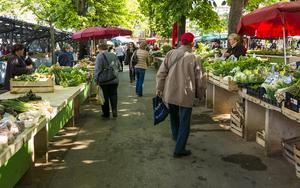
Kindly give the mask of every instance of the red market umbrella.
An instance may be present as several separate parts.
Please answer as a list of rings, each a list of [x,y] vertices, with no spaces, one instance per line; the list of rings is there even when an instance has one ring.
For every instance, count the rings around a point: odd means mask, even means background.
[[[80,40],[97,39],[105,39],[120,36],[124,36],[131,35],[132,33],[132,31],[126,29],[115,27],[93,27],[85,29],[84,29],[77,32],[72,35],[72,39],[76,40]]]
[[[300,0],[295,2],[279,3],[266,7],[256,10],[242,17],[238,26],[237,33],[251,36],[255,36],[259,38],[284,38],[284,45],[285,45],[285,38],[288,36],[293,36],[300,35]],[[286,57],[286,47],[284,46],[285,52]]]
[[[286,36],[291,36],[300,35],[300,1],[296,1],[298,2],[278,3],[271,6],[258,9],[242,17],[239,24],[238,29],[238,33],[243,34],[250,36],[256,36],[260,38],[278,38],[283,37],[283,26],[285,29]]]
[[[172,37],[172,47],[175,48],[178,43],[178,24],[176,23],[173,24]]]
[[[155,43],[157,41],[156,38],[147,38],[144,40],[148,43]]]

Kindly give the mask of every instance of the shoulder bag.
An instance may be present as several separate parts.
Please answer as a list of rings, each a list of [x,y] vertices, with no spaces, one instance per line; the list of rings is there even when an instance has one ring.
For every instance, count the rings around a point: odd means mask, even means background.
[[[105,61],[105,65],[103,70],[99,73],[98,80],[100,84],[106,83],[115,79],[116,79],[117,75],[116,77],[115,71],[111,64],[112,63],[109,63],[105,54],[103,52],[103,56]]]

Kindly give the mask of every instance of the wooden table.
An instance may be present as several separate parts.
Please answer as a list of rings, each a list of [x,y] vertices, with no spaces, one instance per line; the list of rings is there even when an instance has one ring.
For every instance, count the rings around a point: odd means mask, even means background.
[[[284,59],[284,56],[272,55],[260,55],[256,54],[255,56],[263,58],[275,58]],[[300,57],[296,56],[287,56],[287,61],[288,63],[292,63],[295,62],[300,61]],[[253,54],[249,54],[249,56],[253,56]]]
[[[71,126],[75,126],[77,121],[79,120],[79,113],[80,105],[89,97],[90,83],[86,83],[76,87],[70,87],[64,88],[60,86],[55,86],[55,93],[38,93],[43,99],[49,101],[51,106],[56,110],[51,119],[41,118],[38,124],[32,127],[27,129],[19,135],[14,142],[7,147],[0,151],[0,187],[13,187],[26,172],[35,160],[37,158],[43,157],[44,162],[47,162],[48,158],[48,142],[56,135],[58,131],[66,125]],[[21,94],[11,94],[8,92],[0,95],[0,99],[11,99],[19,97]]]
[[[233,90],[228,90],[223,84],[219,84],[215,82],[209,80],[207,84],[206,102],[206,106],[209,108],[213,108],[213,112],[216,114],[230,114],[232,110],[235,106],[235,104],[240,98],[237,91]]]
[[[254,141],[256,138],[256,131],[265,129],[265,151],[267,155],[271,155],[276,154],[280,152],[282,147],[281,145],[282,139],[286,139],[294,137],[300,135],[300,124],[296,121],[292,120],[282,113],[282,109],[267,103],[257,98],[251,96],[240,90],[239,95],[245,99],[245,133],[244,133],[246,141]]]

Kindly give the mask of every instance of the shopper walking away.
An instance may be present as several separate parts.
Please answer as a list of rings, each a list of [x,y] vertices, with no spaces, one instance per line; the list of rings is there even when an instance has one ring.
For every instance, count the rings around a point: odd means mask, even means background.
[[[147,50],[146,52],[147,44],[146,42],[142,42],[140,45],[140,49],[137,50],[134,55],[136,54],[137,64],[135,65],[136,83],[136,95],[140,97],[143,95],[143,89],[145,73],[149,64],[150,60],[149,59],[149,53]]]
[[[31,65],[26,65],[26,63],[23,56],[24,56],[24,45],[20,44],[15,44],[12,49],[12,54],[7,63],[6,74],[5,73],[4,89],[9,91],[10,89],[10,79],[16,77],[14,76],[19,76],[23,74],[29,74],[32,72],[33,68],[33,66]]]
[[[134,67],[132,67],[130,66],[130,62],[132,58],[133,53],[136,51],[136,48],[133,42],[130,42],[127,47],[126,53],[125,56],[125,65],[129,65],[129,71],[130,83],[133,83],[135,80],[135,74]]]
[[[118,44],[115,46],[115,52],[117,57],[118,57],[121,67],[121,72],[123,72],[123,63],[125,56],[125,52],[123,48],[123,47]]]
[[[176,142],[175,152],[173,156],[176,158],[190,155],[191,151],[186,149],[186,144],[189,136],[190,128],[190,122],[193,104],[195,97],[200,98],[204,95],[204,84],[202,80],[202,74],[201,65],[196,60],[196,56],[192,52],[194,36],[192,33],[184,33],[181,38],[182,46],[177,49],[171,50],[166,56],[158,71],[156,78],[157,83],[156,88],[156,94],[164,99],[165,102],[169,104],[170,117],[171,121],[171,127],[173,138]]]
[[[95,77],[94,79],[98,85],[100,85],[101,88],[104,96],[104,101],[105,99],[104,105],[102,105],[102,113],[103,111],[102,117],[105,118],[109,118],[110,116],[110,106],[111,106],[113,117],[117,118],[117,108],[118,96],[117,91],[119,82],[118,73],[121,67],[119,61],[117,57],[114,53],[108,52],[108,46],[105,42],[101,42],[99,45],[99,52],[96,58],[95,73]],[[101,79],[106,78],[104,77],[108,77],[112,78],[111,80],[101,81],[100,77]],[[108,69],[111,69],[112,67],[113,71],[109,72]]]

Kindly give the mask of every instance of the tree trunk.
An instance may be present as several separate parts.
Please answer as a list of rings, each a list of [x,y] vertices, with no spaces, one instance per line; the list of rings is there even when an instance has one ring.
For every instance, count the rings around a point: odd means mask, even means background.
[[[183,33],[184,34],[186,30],[186,17],[185,16],[181,16],[180,20],[178,24],[178,41],[181,41],[181,37]]]
[[[50,45],[51,43],[50,48],[50,52],[52,60],[52,64],[55,64],[56,62],[55,55],[54,50],[55,52],[55,32],[54,27],[51,21],[50,23]]]
[[[229,17],[228,30],[228,34],[235,33],[237,32],[237,27],[239,22],[242,15],[242,12],[246,5],[248,1],[249,0],[232,0],[230,10]]]
[[[75,0],[75,6],[77,9],[77,11],[78,15],[82,16],[86,15],[87,11],[87,4],[86,0]]]

